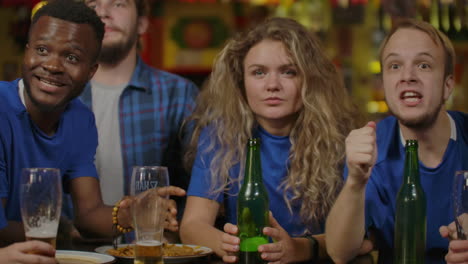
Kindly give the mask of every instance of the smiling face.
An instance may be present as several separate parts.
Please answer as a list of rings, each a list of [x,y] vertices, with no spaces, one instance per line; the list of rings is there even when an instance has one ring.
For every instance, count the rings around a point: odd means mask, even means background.
[[[87,24],[78,24],[47,16],[42,16],[32,27],[29,36],[28,44],[26,48],[23,63],[23,77],[25,86],[27,104],[29,100],[38,111],[62,111],[69,101],[78,96],[83,90],[87,82],[91,79],[97,68],[96,58],[98,51],[99,43],[91,26]]]
[[[247,54],[244,61],[244,81],[245,91],[248,103],[255,115],[258,122],[264,129],[273,134],[280,134],[284,135],[288,134],[294,123],[299,111],[303,107],[301,96],[301,78],[298,70],[288,53],[283,43],[279,41],[267,40],[263,40],[251,48]]]
[[[423,128],[431,126],[442,112],[444,103],[448,98],[453,88],[453,76],[444,77],[445,61],[444,49],[440,43],[436,44],[427,34],[420,30],[409,28],[401,28],[394,33],[387,43],[382,53],[383,84],[387,103],[391,112],[397,117],[402,124],[408,127],[419,128]]]
[[[90,7],[95,10],[97,14],[105,25],[105,33],[100,58],[100,62],[108,64],[114,64],[120,62],[132,49],[136,49],[136,45],[140,34],[143,34],[147,28],[147,18],[143,16],[138,17],[135,0],[89,0],[85,3]]]

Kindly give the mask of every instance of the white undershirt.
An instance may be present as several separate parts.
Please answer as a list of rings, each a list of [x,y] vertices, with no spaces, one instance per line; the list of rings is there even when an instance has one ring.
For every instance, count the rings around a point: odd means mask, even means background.
[[[24,84],[23,79],[20,79],[18,83],[18,88],[19,88],[18,90],[20,99],[24,106],[26,107],[24,95]]]
[[[121,146],[119,118],[119,98],[126,86],[110,87],[91,81],[92,91],[92,107],[95,115],[98,132],[98,137],[99,143],[96,154],[96,159],[95,163],[97,168],[100,179],[100,186],[104,203],[109,205],[114,204],[121,199],[124,194],[123,166]]]

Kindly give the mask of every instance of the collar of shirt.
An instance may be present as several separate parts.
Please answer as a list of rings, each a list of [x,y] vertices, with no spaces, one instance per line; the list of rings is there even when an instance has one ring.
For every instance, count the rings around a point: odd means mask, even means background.
[[[133,89],[140,90],[149,94],[153,93],[152,92],[151,87],[152,74],[150,70],[151,68],[147,66],[143,60],[137,55],[137,63],[129,83],[127,84],[125,89]],[[83,102],[91,108],[92,95],[91,90],[91,82],[88,82],[83,92],[80,97]]]

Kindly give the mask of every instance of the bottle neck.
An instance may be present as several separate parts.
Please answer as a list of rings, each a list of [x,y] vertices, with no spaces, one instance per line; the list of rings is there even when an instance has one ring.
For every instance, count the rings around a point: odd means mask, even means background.
[[[404,174],[404,182],[407,183],[418,183],[420,182],[419,171],[419,163],[417,146],[407,146],[406,149],[405,167]]]
[[[245,176],[244,181],[252,183],[253,182],[262,182],[262,172],[261,167],[260,152],[260,148],[259,144],[249,145],[248,149],[245,167]]]

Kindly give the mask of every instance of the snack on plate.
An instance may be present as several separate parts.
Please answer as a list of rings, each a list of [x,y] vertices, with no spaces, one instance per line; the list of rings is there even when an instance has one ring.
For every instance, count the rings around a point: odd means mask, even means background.
[[[171,257],[192,256],[201,254],[205,251],[199,250],[200,246],[193,247],[185,245],[169,244],[163,243],[163,257]],[[120,257],[134,257],[134,245],[126,245],[128,246],[119,247],[116,249],[111,249],[107,250],[107,253],[113,256]]]

